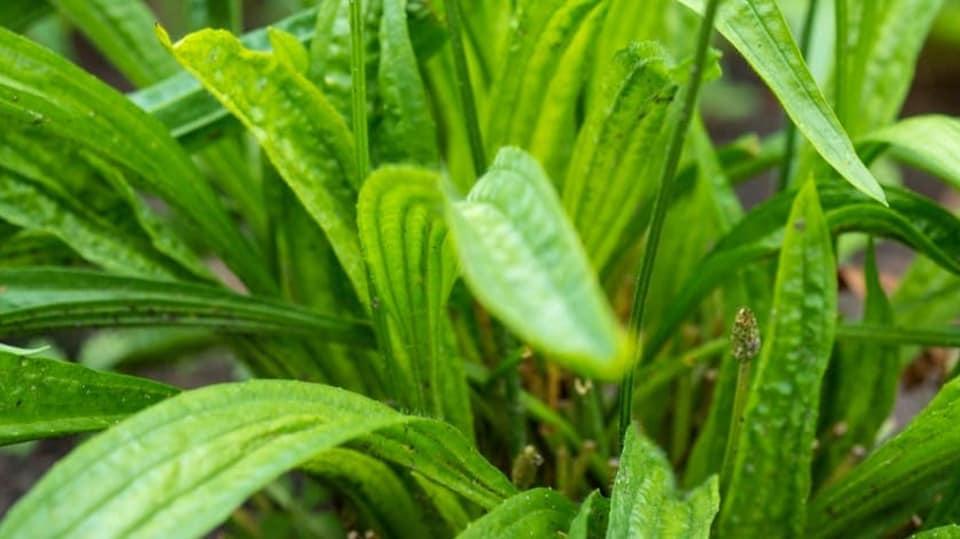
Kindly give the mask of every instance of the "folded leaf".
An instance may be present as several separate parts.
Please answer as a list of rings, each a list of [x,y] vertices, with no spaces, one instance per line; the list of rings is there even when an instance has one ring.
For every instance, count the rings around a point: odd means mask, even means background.
[[[630,342],[606,301],[572,226],[566,217],[551,184],[537,162],[521,150],[507,147],[501,150],[488,173],[479,180],[465,200],[450,200],[447,217],[465,279],[480,301],[517,334],[558,361],[586,375],[613,380],[623,374],[629,363]]]
[[[229,32],[218,30],[204,30],[189,35],[174,46],[161,34],[179,62],[199,79],[210,92],[248,128],[264,149],[283,178],[324,231],[360,298],[367,298],[365,270],[356,231],[355,195],[359,180],[353,153],[353,139],[345,123],[320,92],[287,62],[279,61],[273,54],[249,50]]]
[[[801,537],[805,523],[806,503],[811,487],[811,465],[820,399],[821,382],[833,345],[837,304],[836,270],[829,227],[821,208],[815,183],[811,180],[797,194],[788,220],[779,262],[769,329],[765,332],[762,351],[754,364],[729,484],[719,522],[718,533],[725,537]]]
[[[719,31],[743,56],[774,93],[797,128],[810,142],[821,156],[842,176],[854,186],[872,198],[885,204],[884,190],[858,157],[850,140],[810,73],[775,0],[728,0],[721,4],[716,24]],[[704,0],[678,0],[685,5],[702,13],[704,6]]]
[[[107,326],[186,326],[215,328],[229,333],[296,334],[323,337],[335,341],[361,345],[371,340],[368,326],[364,323],[320,314],[287,304],[240,295],[218,287],[133,278],[79,270],[34,268],[0,270],[0,335],[20,335],[65,328]]]
[[[0,351],[0,413],[0,445],[108,428],[130,415],[178,393],[178,389],[145,379],[116,374],[98,372],[76,364],[34,356],[27,357]]]
[[[135,535],[141,537],[200,536],[214,528],[248,497],[285,472],[304,463],[328,449],[353,441],[362,441],[374,454],[386,453],[403,461],[394,463],[412,468],[460,493],[476,493],[494,504],[514,491],[507,480],[452,429],[446,429],[438,439],[423,435],[437,422],[401,414],[374,400],[333,387],[290,381],[253,381],[209,387],[184,393],[148,409],[83,444],[51,470],[0,522],[0,538],[61,535],[104,538]],[[413,458],[419,453],[429,461],[449,467],[446,475],[420,468]]]
[[[713,520],[719,508],[718,482],[716,476],[711,477],[702,485],[685,495],[677,490],[672,469],[663,451],[637,431],[637,425],[632,425],[627,431],[610,502],[610,514],[606,535],[607,539],[657,537],[682,538],[708,538]]]
[[[482,539],[494,537],[554,537],[565,531],[576,514],[576,507],[566,497],[550,489],[540,488],[523,492],[505,500],[486,515],[470,523],[466,529],[458,535],[456,539]]]

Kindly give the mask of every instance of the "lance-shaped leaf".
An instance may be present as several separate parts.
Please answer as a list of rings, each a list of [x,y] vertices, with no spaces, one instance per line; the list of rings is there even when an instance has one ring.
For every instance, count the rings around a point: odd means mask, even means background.
[[[810,73],[775,0],[728,0],[721,4],[716,23],[717,29],[743,56],[774,93],[797,128],[825,160],[851,184],[874,199],[885,204],[884,190],[858,157],[852,143]],[[702,13],[704,6],[704,0],[679,0],[682,4]]]
[[[19,335],[73,327],[120,326],[187,326],[215,328],[231,333],[300,334],[326,337],[334,341],[361,344],[370,340],[369,328],[364,323],[320,314],[291,305],[240,295],[218,287],[126,277],[79,270],[40,268],[0,270],[0,335]]]
[[[23,356],[0,351],[0,445],[108,428],[126,417],[177,393],[175,388],[148,380],[124,375],[98,372],[76,364],[41,357]]]
[[[798,193],[791,210],[780,256],[769,328],[765,333],[763,350],[755,362],[735,456],[718,528],[720,535],[747,537],[798,536],[802,534],[811,482],[810,469],[817,423],[821,382],[833,345],[837,304],[836,273],[830,231],[819,201],[815,184],[811,179]]]
[[[407,466],[461,494],[479,496],[489,508],[514,492],[507,479],[489,464],[453,429],[431,432],[443,424],[397,412],[383,404],[337,388],[299,382],[266,380],[215,386],[184,393],[141,412],[79,447],[42,479],[8,514],[0,525],[0,537],[68,535],[75,537],[139,537],[202,536],[228,517],[244,500],[280,475],[331,448],[353,441],[362,442],[366,450],[402,466]],[[444,475],[418,466],[416,456],[449,471]]]
[[[878,145],[894,158],[904,163],[925,171],[944,180],[956,189],[960,190],[960,119],[939,115],[927,115],[908,118],[890,126],[871,133],[861,139],[862,143],[868,145]]]
[[[142,0],[51,0],[52,4],[75,26],[83,32],[108,60],[136,86],[145,86],[172,75],[178,71],[177,63],[168,55],[156,40],[147,38],[156,18]]]
[[[411,399],[418,409],[426,410],[437,417],[445,417],[444,407],[452,402],[460,402],[467,391],[462,373],[458,380],[443,380],[443,362],[461,362],[445,353],[444,338],[445,306],[456,276],[456,259],[447,242],[447,226],[443,219],[444,200],[439,188],[441,179],[438,174],[420,169],[402,166],[389,166],[374,172],[364,184],[358,204],[358,224],[362,243],[379,303],[398,330],[408,364],[399,365],[409,371],[403,377],[412,381],[413,386],[397,398]],[[462,425],[470,431],[469,423]]]
[[[824,184],[819,186],[821,203],[833,234],[860,232],[895,239],[921,253],[941,267],[960,275],[960,220],[932,201],[905,189],[888,187],[889,208],[881,207],[863,195],[841,184]],[[787,191],[755,207],[738,225],[719,241],[713,251],[705,257],[697,274],[689,278],[645,347],[645,357],[653,358],[673,334],[678,324],[719,284],[745,267],[776,254],[783,240],[785,220],[795,193]]]
[[[456,539],[482,539],[494,537],[555,537],[565,531],[577,512],[576,506],[561,494],[550,489],[540,488],[523,492],[507,499],[486,515],[470,523],[464,531],[458,535]]]
[[[534,158],[515,147],[501,150],[488,173],[479,180],[465,200],[453,200],[448,206],[447,217],[465,279],[480,301],[517,334],[558,361],[584,374],[611,380],[623,374],[629,363],[630,342],[605,299],[573,227],[566,217],[549,180]]]
[[[638,432],[637,425],[628,428],[610,502],[610,513],[606,536],[608,539],[623,538],[670,537],[708,538],[713,520],[719,508],[718,482],[715,475],[686,495],[677,490],[671,466],[662,450]]]
[[[927,501],[922,495],[931,485],[954,478],[960,459],[960,432],[955,427],[960,418],[960,379],[954,379],[943,387],[930,404],[914,418],[904,431],[882,445],[844,478],[824,489],[812,502],[807,530],[810,537],[838,537],[852,524],[900,508],[919,507]]]
[[[599,105],[592,110],[579,134],[563,187],[563,204],[575,225],[595,268],[602,270],[621,244],[628,229],[639,215],[649,210],[658,173],[663,164],[665,149],[664,125],[669,107],[677,91],[677,86],[667,65],[664,50],[652,42],[633,45],[619,52],[611,63]]]
[[[366,298],[366,277],[356,229],[355,197],[359,179],[353,155],[353,139],[345,123],[316,87],[291,65],[270,53],[248,50],[233,34],[220,30],[204,30],[189,35],[173,46],[165,36],[161,35],[179,62],[199,79],[207,89],[251,131],[302,204],[323,229],[360,298]]]
[[[273,289],[272,281],[250,244],[230,220],[209,184],[199,181],[199,172],[183,149],[167,135],[165,128],[114,90],[64,59],[24,38],[0,28],[0,115],[5,127],[67,143],[129,173],[132,180],[163,198],[193,224],[207,244],[214,248],[250,287],[259,290]]]

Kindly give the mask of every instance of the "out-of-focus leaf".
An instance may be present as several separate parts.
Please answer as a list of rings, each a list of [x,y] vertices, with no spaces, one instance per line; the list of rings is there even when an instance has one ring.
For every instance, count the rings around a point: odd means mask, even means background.
[[[143,86],[173,75],[178,69],[177,64],[155,39],[150,39],[150,32],[157,19],[142,0],[47,0],[75,26],[82,32],[113,65],[136,86]]]
[[[570,524],[567,534],[568,539],[603,539],[606,535],[609,512],[609,501],[601,495],[599,491],[594,490],[582,503],[579,512]]]
[[[618,53],[611,64],[603,95],[581,129],[563,186],[563,201],[566,211],[574,223],[595,268],[602,270],[621,244],[628,229],[640,214],[649,212],[657,176],[663,164],[666,138],[663,127],[669,106],[678,89],[667,66],[663,49],[653,43],[634,44]]]
[[[222,342],[222,337],[207,329],[185,328],[131,328],[102,331],[91,337],[85,341],[78,357],[78,362],[88,367],[100,370],[110,370],[120,366],[155,361],[171,361],[190,353],[205,350]]]
[[[918,414],[902,432],[879,447],[840,481],[827,487],[815,497],[811,504],[807,531],[809,537],[842,537],[849,526],[861,520],[873,518],[889,510],[921,506],[927,499],[920,495],[932,484],[955,477],[960,461],[960,432],[954,427],[960,419],[960,379],[954,379],[943,387],[931,403]]]
[[[166,42],[178,60],[192,73],[234,114],[250,129],[287,183],[324,231],[360,298],[367,298],[365,270],[356,230],[355,191],[360,181],[353,156],[353,139],[346,125],[320,92],[303,76],[271,54],[246,49],[237,38],[223,30],[205,30],[189,35],[175,45]]]
[[[358,204],[358,223],[362,245],[367,258],[379,308],[383,308],[397,330],[405,352],[402,356],[410,362],[396,366],[404,369],[403,378],[409,385],[395,398],[409,400],[407,404],[438,417],[446,417],[451,403],[463,401],[467,390],[462,372],[458,380],[443,381],[441,374],[443,362],[454,362],[459,366],[460,360],[447,352],[443,342],[445,306],[456,276],[456,259],[447,242],[447,226],[443,219],[444,200],[439,187],[441,179],[437,173],[405,166],[389,166],[374,172],[364,184]],[[447,419],[471,433],[469,417],[456,415]]]
[[[0,358],[0,445],[102,429],[112,426],[129,415],[176,394],[178,390],[173,387],[136,377],[98,372],[75,364],[41,357],[17,355],[2,351]]]
[[[553,537],[565,531],[578,510],[566,497],[550,489],[539,488],[517,494],[507,499],[484,516],[470,523],[464,531],[458,535],[456,539],[484,539],[494,537]]]
[[[821,426],[821,447],[814,476],[822,480],[846,462],[851,464],[856,460],[851,452],[855,446],[868,450],[872,447],[878,431],[892,410],[899,384],[900,364],[896,347],[873,340],[841,343],[828,369],[824,384]],[[891,326],[894,322],[892,309],[880,284],[872,239],[868,244],[865,267],[866,294],[863,323]]]
[[[946,181],[956,189],[960,190],[960,119],[939,115],[927,115],[908,118],[888,127],[873,132],[860,139],[863,144],[875,144],[887,149],[888,153],[896,159],[909,165],[925,171]]]
[[[184,393],[141,412],[79,447],[42,479],[8,514],[0,525],[0,537],[67,535],[104,538],[134,535],[144,537],[201,536],[215,527],[249,496],[274,480],[277,476],[312,459],[324,450],[353,441],[374,455],[415,470],[465,496],[481,499],[488,508],[515,492],[505,477],[489,464],[454,430],[434,421],[401,414],[380,403],[337,388],[291,381],[255,381],[209,387]]]
[[[21,32],[26,29],[33,23],[39,20],[50,13],[53,10],[47,1],[29,0],[6,0],[0,4],[0,26],[5,27],[17,32]]]
[[[479,180],[465,200],[450,200],[447,217],[465,279],[479,299],[512,330],[551,357],[584,374],[607,379],[619,378],[628,366],[631,344],[605,299],[571,223],[567,220],[553,187],[536,161],[520,149],[502,149],[487,174]]]
[[[809,71],[775,0],[727,0],[721,5],[716,24],[719,31],[743,56],[775,94],[797,128],[810,142],[822,157],[855,187],[874,199],[885,203],[884,190],[858,157],[849,138],[827,102]],[[698,12],[703,12],[704,0],[678,0]]]
[[[120,94],[59,56],[19,36],[0,28],[0,116],[6,128],[50,140],[63,142],[130,173],[131,180],[162,197],[191,223],[207,245],[212,246],[252,289],[268,291],[275,287],[252,246],[229,218],[210,186],[199,180],[199,172],[181,147],[168,136],[160,123],[138,109]]]
[[[627,431],[610,502],[610,514],[606,535],[607,539],[658,537],[708,538],[713,520],[719,508],[718,480],[714,476],[688,494],[680,493],[676,487],[672,469],[664,453],[652,442],[638,432],[637,425],[632,425]]]
[[[795,197],[787,224],[780,256],[769,328],[765,332],[762,351],[754,364],[729,484],[718,526],[718,533],[724,536],[754,537],[801,536],[805,522],[806,504],[811,488],[811,466],[823,374],[827,366],[833,344],[837,303],[836,272],[830,231],[819,201],[815,183],[810,179]]]
[[[218,287],[133,278],[79,270],[36,268],[0,270],[0,335],[21,335],[61,328],[101,326],[187,326],[212,328],[234,333],[299,334],[325,337],[337,342],[361,344],[370,340],[369,327],[364,323],[320,314],[287,304],[240,295]]]

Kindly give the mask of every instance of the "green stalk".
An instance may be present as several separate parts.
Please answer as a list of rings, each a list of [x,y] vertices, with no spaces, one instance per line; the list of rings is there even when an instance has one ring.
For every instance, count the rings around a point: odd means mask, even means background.
[[[787,189],[792,172],[795,158],[797,131],[796,126],[788,116],[784,115],[786,125],[785,134],[784,153],[781,170],[778,179],[777,191],[780,192]],[[819,0],[810,0],[802,27],[800,47],[802,56],[807,59],[809,51],[812,34],[813,24],[816,14]]]
[[[661,176],[650,228],[641,268],[637,278],[630,319],[630,331],[637,336],[638,342],[634,356],[634,365],[642,355],[640,336],[642,330],[646,298],[648,293],[655,260],[678,166],[686,134],[692,120],[701,86],[706,63],[708,49],[720,0],[708,0],[699,31],[696,51],[689,85],[686,90],[677,121],[669,143],[667,157]],[[621,441],[631,420],[633,391],[636,367],[635,365],[621,385],[619,428]]]
[[[367,94],[366,85],[366,67],[365,56],[362,0],[350,0],[351,52],[352,100],[352,124],[355,140],[356,162],[361,184],[369,174],[370,164],[366,98]]]
[[[940,347],[960,347],[960,328],[919,328],[899,327],[865,324],[852,324],[837,326],[836,336],[837,340],[851,340],[868,341],[879,344],[900,345],[914,345]]]
[[[484,173],[487,164],[471,80],[464,47],[462,33],[461,14],[458,0],[447,0],[447,11],[451,48],[453,53],[455,82],[460,94],[460,103],[466,126],[469,144],[475,172],[478,178]]]
[[[848,72],[847,59],[847,38],[848,20],[846,0],[835,0],[835,30],[836,34],[835,53],[835,69],[834,73],[836,114],[841,124],[846,127],[847,123],[848,105],[846,97],[846,80]]]
[[[751,370],[751,360],[741,360],[739,363],[732,417],[721,469],[719,490],[726,498],[726,488],[730,480],[739,443],[739,437],[744,420],[743,416],[749,389]]]

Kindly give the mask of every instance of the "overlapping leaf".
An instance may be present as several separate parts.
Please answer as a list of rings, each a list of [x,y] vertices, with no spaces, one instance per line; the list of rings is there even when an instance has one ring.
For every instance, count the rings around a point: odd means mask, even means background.
[[[479,299],[513,331],[557,360],[582,373],[604,378],[616,378],[628,367],[630,343],[606,302],[573,227],[566,217],[551,184],[537,162],[521,150],[506,147],[501,151],[487,174],[479,180],[465,200],[449,202],[447,216],[465,279]]]
[[[960,189],[960,119],[939,115],[927,115],[908,118],[888,127],[872,132],[861,139],[862,144],[875,144],[887,149],[888,153],[902,162],[928,172],[946,181],[956,189]]]
[[[505,500],[486,515],[470,523],[466,529],[456,537],[460,539],[483,539],[493,537],[553,537],[565,531],[576,514],[576,507],[563,495],[547,488],[540,488],[523,492]]]

